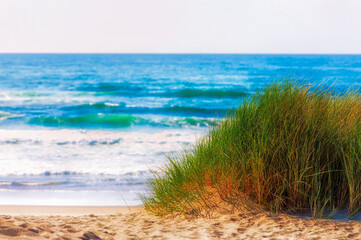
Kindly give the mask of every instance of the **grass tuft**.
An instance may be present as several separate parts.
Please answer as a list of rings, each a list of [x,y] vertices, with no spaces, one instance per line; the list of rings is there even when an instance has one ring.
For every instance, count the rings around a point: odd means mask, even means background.
[[[225,203],[230,203],[235,207],[248,207],[256,205],[274,212],[279,212],[312,210],[314,217],[322,216],[325,209],[348,209],[349,215],[354,213],[361,208],[361,95],[350,91],[342,95],[335,95],[329,90],[320,88],[311,90],[309,86],[297,84],[287,79],[283,82],[270,85],[261,92],[245,100],[243,104],[230,112],[221,124],[210,129],[209,134],[200,140],[192,147],[170,158],[160,173],[154,172],[154,178],[149,180],[150,194],[141,197],[147,210],[160,215],[175,213],[198,215],[203,215]]]

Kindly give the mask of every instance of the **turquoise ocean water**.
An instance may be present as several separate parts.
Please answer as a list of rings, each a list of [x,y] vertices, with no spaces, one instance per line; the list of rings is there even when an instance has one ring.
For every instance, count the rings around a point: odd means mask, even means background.
[[[230,108],[241,104],[243,100],[274,80],[290,76],[313,85],[322,83],[341,93],[351,87],[358,88],[361,83],[361,55],[281,55],[165,54],[0,54],[0,204],[73,205],[135,205],[140,203],[136,193],[145,191],[146,178],[150,176],[149,169],[155,169],[167,160],[165,156],[186,147],[207,132],[209,126],[222,119]]]

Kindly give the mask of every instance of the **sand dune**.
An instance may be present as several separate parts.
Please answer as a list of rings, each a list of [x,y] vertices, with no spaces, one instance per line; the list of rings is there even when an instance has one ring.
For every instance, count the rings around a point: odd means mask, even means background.
[[[104,211],[98,209],[92,214],[72,216],[72,212],[78,214],[74,209],[58,208],[58,212],[63,209],[63,216],[46,214],[45,212],[38,212],[38,216],[28,215],[19,216],[15,214],[0,216],[0,239],[58,239],[62,240],[71,239],[361,239],[361,222],[354,221],[317,220],[300,218],[283,214],[272,216],[266,213],[253,214],[249,213],[215,214],[209,218],[200,218],[190,219],[180,216],[168,218],[157,217],[145,212],[140,208],[130,208],[134,213],[130,213],[124,207],[119,213],[103,215],[110,209]],[[82,208],[82,214],[91,212],[92,208]],[[32,211],[37,210],[33,206]]]

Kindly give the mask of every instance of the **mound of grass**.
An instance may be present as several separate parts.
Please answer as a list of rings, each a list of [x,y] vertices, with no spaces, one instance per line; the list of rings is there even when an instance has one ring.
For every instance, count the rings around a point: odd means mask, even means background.
[[[261,92],[246,100],[241,106],[229,113],[221,124],[210,129],[210,133],[191,148],[169,159],[169,163],[149,181],[150,194],[142,197],[146,209],[157,214],[180,213],[187,214],[191,213],[200,214],[205,210],[213,208],[219,204],[219,200],[237,205],[253,203],[273,212],[313,210],[314,216],[322,216],[324,209],[336,209],[347,208],[350,215],[361,208],[361,96],[355,92],[349,92],[343,95],[335,95],[328,90],[312,90],[308,87],[285,80],[284,82],[271,84]]]

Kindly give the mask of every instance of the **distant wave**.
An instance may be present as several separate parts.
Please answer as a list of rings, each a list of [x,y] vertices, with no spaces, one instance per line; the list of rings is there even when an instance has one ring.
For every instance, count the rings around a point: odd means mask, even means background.
[[[128,92],[144,90],[141,87],[132,85],[128,83],[104,82],[93,85],[95,84],[85,84],[81,86],[76,88],[77,91],[96,92],[106,92],[110,93],[117,92]]]
[[[77,176],[97,175],[101,177],[102,181],[114,181],[118,179],[116,178],[121,178],[125,176],[128,177],[135,177],[140,176],[151,175],[153,171],[147,170],[137,170],[133,172],[127,172],[122,174],[112,175],[113,174],[100,173],[96,174],[92,173],[88,173],[72,171],[46,171],[40,174],[30,174],[30,176],[62,176],[79,175]],[[26,174],[24,175],[22,176],[26,176]]]
[[[13,139],[1,140],[0,141],[0,145],[12,144],[14,145],[18,144],[22,144],[26,143],[24,144],[34,145],[38,145],[42,143],[42,142],[35,139],[21,139],[11,138]]]
[[[13,93],[14,96],[27,97],[40,97],[49,96],[52,94],[48,93],[41,92],[31,91],[26,91],[24,92],[17,92]]]
[[[31,187],[36,186],[43,186],[56,185],[60,185],[68,183],[64,181],[56,181],[54,182],[22,182],[24,183],[18,182],[13,182],[12,185],[27,186]]]
[[[116,109],[122,109],[126,107],[126,104],[124,103],[117,103],[103,102],[99,102],[97,103],[91,103],[78,105],[62,107],[61,110],[66,110],[64,111],[73,110],[77,110],[75,111],[84,110],[97,110]]]
[[[114,139],[100,139],[96,140],[92,139],[82,139],[78,141],[72,140],[67,140],[61,141],[63,140],[57,141],[53,141],[52,144],[59,145],[88,145],[92,146],[97,145],[112,145],[121,143],[123,140],[123,138],[116,138]],[[15,145],[19,144],[36,145],[40,145],[45,143],[36,139],[26,139],[12,138],[10,139],[4,140],[0,140],[0,145]]]
[[[160,127],[175,127],[204,126],[210,126],[218,123],[220,121],[209,119],[204,118],[188,117],[171,117],[159,119],[149,119],[140,117],[136,117],[131,115],[113,114],[88,114],[74,117],[69,117],[59,116],[61,117],[49,116],[35,117],[30,119],[28,122],[31,124],[46,126],[57,127],[81,127],[120,128],[125,128],[129,127],[133,125],[146,125]]]
[[[192,98],[236,98],[245,97],[248,95],[247,92],[243,91],[226,90],[214,89],[183,89],[181,90],[167,93],[163,94],[168,97]]]
[[[10,113],[4,112],[0,112],[0,121],[3,120],[4,120],[10,117],[12,115]]]
[[[27,187],[42,186],[59,185],[65,184],[68,182],[60,181],[55,181],[53,182],[0,182],[0,187],[3,186],[3,187],[8,186],[22,186]]]
[[[156,97],[179,98],[221,98],[219,99],[228,98],[240,98],[248,96],[249,92],[245,89],[208,89],[190,88],[174,90],[170,89],[163,90],[142,88],[135,86],[125,86],[122,88],[117,85],[113,87],[110,85],[106,87],[95,85],[96,86],[80,87],[75,89],[75,91],[66,91],[65,93],[67,97],[79,98],[80,97],[102,96],[147,97]],[[29,101],[29,99],[51,99],[51,97],[59,98],[61,92],[44,92],[28,91],[20,92],[17,91],[13,92],[0,92],[0,100],[24,100]]]
[[[216,89],[184,89],[173,91],[175,90],[160,91],[152,92],[146,89],[139,91],[116,91],[118,90],[110,91],[96,91],[95,94],[97,96],[104,96],[109,95],[118,96],[122,96],[153,97],[181,98],[218,98],[222,99],[227,98],[240,98],[248,96],[248,93],[245,91],[226,90]]]
[[[156,109],[156,111],[162,111],[172,113],[181,113],[188,114],[192,113],[196,115],[203,114],[211,115],[216,116],[214,115],[218,114],[222,116],[226,114],[229,110],[227,109],[211,109],[192,107],[174,106],[170,107],[167,107]]]
[[[35,117],[29,120],[29,123],[32,124],[47,126],[67,126],[71,127],[92,126],[105,127],[120,128],[129,127],[132,125],[143,120],[140,118],[134,117],[130,115],[110,114],[106,115],[102,114],[90,114],[74,117],[59,117],[47,116]]]
[[[223,117],[227,113],[228,109],[201,108],[195,107],[173,106],[168,106],[155,108],[143,107],[127,107],[125,103],[118,103],[102,102],[97,103],[93,103],[78,105],[62,107],[61,110],[66,111],[73,111],[76,113],[81,112],[85,112],[89,113],[89,111],[98,112],[100,111],[104,113],[116,113],[149,114],[168,114],[173,115],[175,114],[189,116],[203,116],[205,115],[211,117],[215,117],[219,116]]]
[[[77,109],[88,109],[86,108],[97,109],[114,108],[125,107],[125,103],[113,103],[106,102],[102,103],[92,103],[80,105],[76,106]],[[62,108],[65,109],[66,109],[66,107]]]
[[[99,83],[96,85],[87,85],[75,88],[77,91],[84,92],[93,92],[97,95],[106,95],[129,96],[143,96],[166,97],[189,98],[237,98],[244,97],[248,96],[248,92],[245,88],[239,89],[221,89],[217,88],[213,89],[188,88],[176,90],[168,89],[164,91],[154,91],[154,89],[149,89],[145,87],[138,86],[132,85],[128,83]]]
[[[132,96],[130,97],[139,96],[146,96],[150,95],[147,88],[143,88],[143,87],[128,83],[106,82],[100,82],[102,83],[92,84],[85,84],[81,86],[75,88],[76,91],[85,93],[89,94],[90,93],[94,95],[95,96],[123,96],[127,97]]]
[[[25,189],[29,190],[36,189],[77,189],[79,188],[98,189],[97,184],[102,189],[106,188],[111,189],[119,189],[120,185],[126,186],[139,185],[143,185],[146,181],[147,177],[151,177],[151,171],[147,170],[139,170],[132,172],[128,172],[121,174],[93,173],[91,172],[87,173],[68,171],[63,171],[59,172],[55,171],[48,171],[38,174],[13,174],[5,176],[1,176],[0,185],[0,189]]]
[[[13,114],[6,112],[0,112],[0,121],[2,121],[9,118],[14,118],[23,116],[24,115],[19,115]]]

